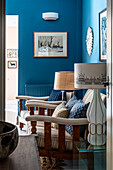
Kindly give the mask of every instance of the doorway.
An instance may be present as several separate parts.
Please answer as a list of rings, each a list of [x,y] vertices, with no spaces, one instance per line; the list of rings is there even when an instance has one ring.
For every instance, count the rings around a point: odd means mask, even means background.
[[[18,111],[18,104],[16,98],[16,97],[18,94],[18,15],[6,15],[6,43],[5,68],[5,75],[6,73],[5,80],[5,86],[6,84],[5,93],[6,94],[5,99],[6,100],[5,103],[5,121],[15,124],[16,124]]]
[[[4,95],[5,97],[4,92],[4,76],[5,78],[4,73],[4,62],[5,64],[4,57],[4,51],[5,47],[3,47],[5,46],[1,47],[3,43],[4,44],[4,39],[2,39],[0,40],[2,43],[0,43],[0,57],[1,55],[0,64],[1,65],[0,68],[0,92],[1,90],[0,97],[1,95],[0,100],[1,100],[0,103],[0,119],[3,120],[4,120]],[[110,153],[107,153],[108,157],[108,164],[111,170],[113,166],[111,166],[113,161],[112,160],[112,149],[113,147],[111,147],[112,145],[112,139],[113,141],[112,135],[113,137],[112,132],[112,111],[113,110],[109,111],[109,115],[107,115],[107,116],[109,123],[109,129],[108,129],[110,133],[109,132],[109,136],[108,138],[110,142],[108,143],[109,147],[109,151],[108,152]],[[109,6],[108,4],[109,18],[110,23],[112,23],[111,17],[113,0],[108,0]],[[5,28],[2,28],[4,24],[5,23],[1,22],[0,27],[0,34],[2,35],[4,34],[3,29]],[[109,36],[110,38],[112,34],[110,33],[112,33],[111,28],[112,28],[110,24],[110,31]],[[0,0],[2,1],[0,3],[4,3],[4,0]],[[109,59],[112,55],[110,52]],[[3,6],[3,5],[0,5],[2,10]],[[5,11],[4,8],[3,11]],[[111,51],[111,49],[108,50]],[[1,11],[0,13],[2,13]]]

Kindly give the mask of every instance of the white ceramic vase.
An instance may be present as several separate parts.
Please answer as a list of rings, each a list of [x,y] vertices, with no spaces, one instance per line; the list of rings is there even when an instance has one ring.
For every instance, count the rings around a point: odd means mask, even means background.
[[[100,90],[98,89],[94,89],[93,99],[92,100],[88,108],[87,113],[87,118],[89,123],[88,128],[89,132],[88,137],[88,142],[92,145],[97,146],[104,145],[106,141],[105,136],[105,130],[106,114],[106,109],[104,104],[101,98],[100,94]]]

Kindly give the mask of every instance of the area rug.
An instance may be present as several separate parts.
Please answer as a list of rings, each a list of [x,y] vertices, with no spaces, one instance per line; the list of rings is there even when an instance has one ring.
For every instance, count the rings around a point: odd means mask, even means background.
[[[62,167],[66,165],[66,163],[65,165],[64,160],[53,158],[44,157],[40,157],[41,164],[42,170],[63,170],[64,168]]]

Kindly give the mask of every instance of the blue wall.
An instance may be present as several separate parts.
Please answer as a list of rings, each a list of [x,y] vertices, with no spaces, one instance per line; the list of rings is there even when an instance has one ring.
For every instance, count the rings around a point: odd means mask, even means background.
[[[107,3],[106,0],[82,0],[82,62],[85,63],[98,63],[99,61],[99,12],[101,12],[103,10],[107,7]],[[93,52],[91,56],[88,55],[86,47],[86,39],[87,31],[88,27],[91,27],[93,29],[94,39]]]
[[[100,62],[99,59],[99,13],[107,7],[107,0],[82,0],[82,62],[85,63],[96,63]],[[86,39],[87,31],[88,27],[91,27],[93,30],[94,39],[93,44],[93,51],[91,56],[88,55],[86,47]],[[102,93],[106,93],[106,91],[105,90],[101,90]],[[83,97],[84,95],[86,91],[87,90],[83,90]]]
[[[81,43],[82,39],[81,34],[82,36],[82,21],[81,16],[82,18],[82,13],[81,9],[82,5],[81,0],[55,0],[57,1],[51,0],[6,0],[6,14],[9,15],[19,15],[19,94],[24,94],[24,88],[26,83],[53,83],[54,79],[54,74],[56,71],[67,70],[74,70],[74,63],[77,62],[81,62],[82,60],[81,55],[82,57],[82,47],[81,49],[82,44]],[[68,31],[68,58],[33,58],[33,31]],[[44,21],[41,16],[43,12],[47,12],[50,11],[58,12],[60,16],[59,20],[55,21]]]

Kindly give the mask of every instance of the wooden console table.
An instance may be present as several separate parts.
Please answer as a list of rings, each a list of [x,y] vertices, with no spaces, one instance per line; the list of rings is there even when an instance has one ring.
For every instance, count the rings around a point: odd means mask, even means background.
[[[8,158],[1,161],[0,162],[0,170],[41,170],[41,166],[40,159],[38,152],[38,148],[36,142],[36,140],[34,136],[20,136],[19,138],[19,142],[17,148],[15,150]]]

